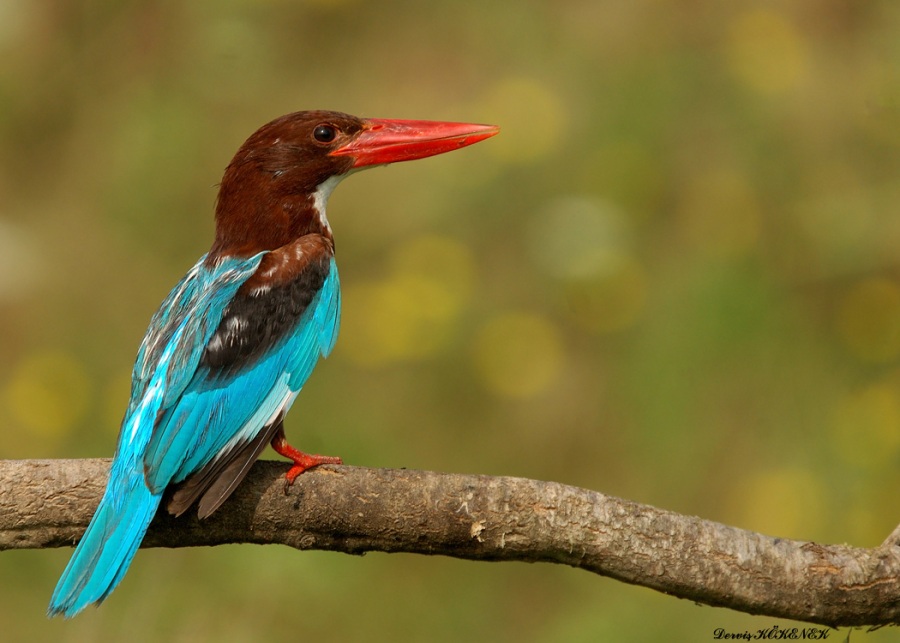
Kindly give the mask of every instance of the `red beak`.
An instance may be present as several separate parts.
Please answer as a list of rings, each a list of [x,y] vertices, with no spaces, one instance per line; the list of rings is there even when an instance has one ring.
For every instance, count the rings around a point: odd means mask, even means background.
[[[333,156],[354,156],[354,162],[352,167],[356,168],[419,159],[458,149],[479,142],[497,134],[499,130],[498,126],[461,123],[415,120],[365,119],[363,131],[350,143],[331,152]]]

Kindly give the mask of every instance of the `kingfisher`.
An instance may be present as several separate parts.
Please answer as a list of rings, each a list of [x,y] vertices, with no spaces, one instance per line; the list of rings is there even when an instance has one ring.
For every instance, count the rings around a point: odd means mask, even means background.
[[[130,400],[122,422],[105,494],[52,594],[47,615],[72,617],[88,605],[101,603],[122,580],[160,504],[177,517],[196,505],[199,518],[207,518],[233,493],[267,444],[292,461],[284,483],[289,486],[303,471],[322,464],[341,464],[340,458],[302,453],[287,442],[282,421],[321,356],[328,357],[338,336],[341,301],[332,230],[326,215],[326,203],[335,186],[350,173],[369,167],[422,158],[462,148],[495,135],[500,129],[490,125],[415,120],[365,119],[332,111],[302,111],[282,116],[261,127],[245,141],[225,170],[216,201],[214,242],[174,288],[152,318],[134,364]]]

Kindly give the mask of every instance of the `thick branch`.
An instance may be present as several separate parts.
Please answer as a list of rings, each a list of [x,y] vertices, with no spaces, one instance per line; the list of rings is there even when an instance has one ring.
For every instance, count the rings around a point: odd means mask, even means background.
[[[281,543],[300,549],[332,550],[356,554],[371,551],[437,554],[477,560],[561,563],[699,602],[747,612],[835,626],[900,624],[900,549],[893,538],[874,550],[810,543],[774,538],[557,483],[517,478],[326,466],[300,476],[286,496],[283,486],[284,463],[259,462],[231,499],[206,522],[187,516],[176,519],[161,512],[153,523],[143,545],[153,547],[176,547],[238,543]],[[0,461],[0,549],[71,546],[85,529],[104,487],[109,460]]]

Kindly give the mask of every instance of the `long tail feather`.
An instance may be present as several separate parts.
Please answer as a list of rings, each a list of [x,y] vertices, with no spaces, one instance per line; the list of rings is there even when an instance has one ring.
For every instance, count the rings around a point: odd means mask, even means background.
[[[114,466],[110,482],[97,510],[60,579],[52,596],[48,610],[48,616],[63,615],[67,618],[72,617],[90,604],[102,602],[122,579],[154,516],[163,494],[152,494],[146,486],[143,475],[139,468],[117,473]]]

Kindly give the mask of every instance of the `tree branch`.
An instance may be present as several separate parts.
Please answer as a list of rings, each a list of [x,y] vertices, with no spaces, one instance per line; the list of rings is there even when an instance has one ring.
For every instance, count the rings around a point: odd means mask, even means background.
[[[258,462],[232,498],[212,517],[202,522],[190,515],[175,519],[161,511],[152,524],[143,545],[150,547],[206,546],[228,543],[284,544],[300,549],[317,549],[359,554],[369,551],[438,554],[474,560],[561,563],[694,601],[746,612],[836,626],[900,624],[900,551],[895,534],[877,548],[865,549],[774,538],[561,484],[524,479],[326,465],[301,476],[286,495],[283,486],[284,463]],[[109,459],[0,461],[0,550],[70,546],[78,540],[95,509],[105,485]]]

